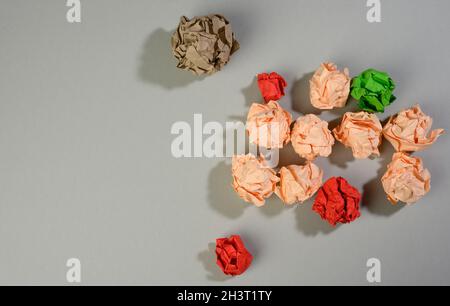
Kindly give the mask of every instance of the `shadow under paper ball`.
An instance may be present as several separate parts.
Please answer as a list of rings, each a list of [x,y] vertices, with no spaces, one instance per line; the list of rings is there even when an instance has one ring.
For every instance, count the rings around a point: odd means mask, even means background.
[[[329,158],[330,163],[339,167],[340,168],[345,169],[348,167],[348,163],[354,161],[355,159],[353,156],[351,148],[346,148],[343,144],[336,140],[334,145],[332,148],[332,152]]]
[[[348,167],[348,163],[349,163],[355,160],[351,148],[346,147],[339,141],[335,138],[335,143],[332,148],[332,152],[328,158],[329,158],[330,163],[344,169]],[[342,117],[339,117],[329,122],[329,130],[331,131],[341,123]],[[334,138],[334,133],[333,136]]]
[[[299,79],[293,82],[291,90],[292,108],[295,112],[298,112],[304,114],[313,114],[317,115],[321,114],[322,110],[316,108],[311,104],[309,95],[310,91],[310,87],[309,82],[315,72],[311,72],[306,74],[305,74]]]
[[[279,168],[291,165],[302,165],[306,164],[306,160],[296,153],[292,145],[292,141],[290,143],[284,146],[279,152],[279,159],[278,168]]]
[[[245,209],[251,206],[251,204],[244,202],[235,192],[232,187],[232,182],[231,165],[227,165],[224,160],[212,169],[209,175],[209,189],[208,200],[211,207],[224,216],[228,218],[235,219],[242,215]]]
[[[256,77],[253,77],[252,81],[249,86],[245,87],[241,91],[244,96],[245,100],[245,104],[246,106],[250,106],[254,103],[263,103],[264,101],[263,97],[261,95],[258,85]]]
[[[145,82],[159,85],[167,89],[185,86],[197,80],[203,79],[194,75],[188,71],[184,71],[176,67],[177,61],[175,57],[173,56],[171,48],[171,37],[172,33],[160,28],[151,33],[145,41],[140,59],[138,71],[139,79]]]
[[[312,198],[301,204],[296,204],[295,212],[297,224],[297,229],[301,232],[308,236],[315,236],[320,233],[323,234],[328,234],[336,230],[340,226],[339,224],[334,227],[327,222],[326,220],[322,220],[318,214],[312,210],[312,205],[314,201],[315,195]]]
[[[212,281],[223,282],[233,277],[225,275],[217,265],[216,262],[215,243],[208,243],[208,249],[203,251],[198,254],[198,260],[202,263],[204,267],[207,272],[206,279]]]
[[[266,198],[265,204],[261,207],[257,207],[258,211],[262,213],[265,216],[270,218],[278,215],[282,212],[285,207],[281,200],[274,194],[273,193],[271,197],[267,199]]]
[[[394,148],[392,146],[387,140],[383,139],[383,141],[380,147],[380,159],[379,163],[380,167],[377,172],[377,177],[364,184],[363,188],[362,201],[361,206],[367,208],[370,212],[378,215],[389,216],[395,213],[401,209],[406,205],[400,202],[395,205],[391,204],[388,200],[385,192],[382,185],[381,179],[387,169],[387,165],[391,162],[394,152]]]

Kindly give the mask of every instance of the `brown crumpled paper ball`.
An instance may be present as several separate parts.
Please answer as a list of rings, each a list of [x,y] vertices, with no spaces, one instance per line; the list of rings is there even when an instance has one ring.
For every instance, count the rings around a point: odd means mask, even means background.
[[[181,69],[188,70],[196,75],[211,74],[222,69],[222,68],[229,60],[231,55],[239,49],[239,44],[235,39],[230,25],[227,19],[223,15],[216,14],[199,17],[195,17],[190,20],[184,16],[181,17],[177,30],[173,34],[171,40],[173,54],[179,61],[177,67]]]

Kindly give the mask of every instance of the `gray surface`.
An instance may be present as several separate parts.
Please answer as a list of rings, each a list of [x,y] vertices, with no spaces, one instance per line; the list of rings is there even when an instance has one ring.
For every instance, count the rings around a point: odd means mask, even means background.
[[[432,174],[432,191],[416,205],[399,209],[391,207],[385,199],[378,180],[392,152],[390,145],[384,145],[381,159],[359,161],[351,160],[348,151],[337,145],[332,158],[317,161],[327,176],[343,175],[365,193],[361,219],[351,224],[332,229],[310,210],[311,201],[300,207],[284,208],[276,198],[260,209],[244,204],[231,191],[228,160],[223,159],[174,159],[170,153],[172,123],[179,120],[193,121],[193,113],[202,113],[205,121],[224,121],[245,117],[250,101],[259,97],[252,79],[257,72],[275,70],[285,76],[290,85],[289,93],[282,103],[296,116],[311,109],[304,100],[306,76],[325,60],[332,60],[341,67],[348,66],[352,76],[369,66],[388,71],[397,82],[397,102],[379,117],[383,118],[417,102],[435,119],[435,126],[450,130],[448,73],[450,66],[448,35],[450,2],[442,0],[424,1],[382,1],[382,23],[368,24],[364,0],[323,1],[136,1],[82,1],[82,24],[67,24],[65,1],[1,1],[0,25],[0,284],[66,284],[66,259],[76,257],[82,261],[82,284],[190,284],[239,285],[366,284],[366,259],[376,256],[382,261],[382,284],[450,284],[449,203],[448,199],[450,139],[445,135],[430,149],[419,153]],[[167,47],[169,36],[181,15],[193,16],[213,12],[222,13],[230,19],[241,48],[222,72],[200,81],[176,69]],[[208,249],[216,237],[240,232],[254,255],[254,263],[244,276],[228,279],[221,276]],[[343,113],[323,112],[321,118],[333,120]],[[283,163],[296,160],[291,152],[284,152]]]

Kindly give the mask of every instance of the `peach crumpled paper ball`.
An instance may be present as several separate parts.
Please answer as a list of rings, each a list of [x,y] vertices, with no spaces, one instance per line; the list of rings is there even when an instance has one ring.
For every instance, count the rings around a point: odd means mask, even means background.
[[[351,79],[349,75],[349,71],[346,67],[342,72],[337,70],[337,66],[333,63],[329,62],[330,63],[322,63],[319,69],[317,69],[310,81],[310,99],[313,106],[319,109],[327,109],[340,108],[345,106],[349,96]]]
[[[357,113],[349,112],[345,113],[339,126],[332,130],[336,139],[346,146],[351,148],[354,157],[358,159],[363,159],[373,155],[380,155],[378,148],[381,143],[382,137],[382,126],[376,115],[362,111]]]
[[[299,117],[296,121],[291,132],[291,139],[292,145],[296,153],[308,160],[312,160],[319,156],[326,157],[330,155],[335,141],[328,127],[328,122],[321,120],[318,116],[311,114]]]
[[[253,204],[257,206],[263,206],[265,203],[265,199],[271,196],[275,190],[276,185],[279,181],[275,171],[268,166],[266,160],[262,155],[258,158],[251,154],[245,155],[235,155],[232,159],[232,171],[233,181],[232,185],[237,194],[245,201]]]
[[[285,110],[275,101],[270,101],[265,104],[253,103],[250,108],[247,118],[247,123],[246,128],[249,135],[249,141],[262,147],[269,148],[281,148],[290,141],[290,126],[292,122],[292,117],[290,113]]]
[[[430,174],[428,170],[424,168],[423,163],[421,158],[408,155],[407,153],[401,152],[393,153],[392,162],[387,166],[387,170],[381,179],[382,184],[389,200],[393,205],[400,201],[410,204],[416,202],[430,190]]]
[[[298,165],[291,165],[281,168],[279,172],[280,178],[280,182],[275,191],[276,195],[285,203],[289,205],[299,202],[303,202],[315,194],[322,184],[323,171],[319,167],[309,161],[307,164],[302,166]]]
[[[391,117],[384,127],[383,132],[384,137],[393,145],[396,151],[407,151],[409,152],[422,150],[432,145],[439,136],[444,133],[444,129],[436,129],[430,132],[432,124],[432,118],[423,113],[419,105],[415,105],[415,106],[402,111]]]

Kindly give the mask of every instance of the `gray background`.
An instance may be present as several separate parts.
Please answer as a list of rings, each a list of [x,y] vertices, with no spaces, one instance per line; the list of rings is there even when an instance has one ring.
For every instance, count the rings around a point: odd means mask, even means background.
[[[312,111],[307,99],[309,74],[323,61],[330,60],[349,68],[352,76],[369,67],[388,71],[397,83],[397,100],[380,118],[384,118],[418,102],[435,120],[434,127],[449,129],[449,90],[450,46],[448,39],[450,2],[444,0],[382,1],[382,23],[371,24],[366,21],[366,0],[322,1],[190,1],[138,1],[98,0],[82,1],[82,24],[69,24],[66,19],[65,1],[1,0],[0,27],[0,284],[66,284],[66,259],[76,257],[82,261],[82,284],[289,285],[318,284],[366,284],[366,259],[377,256],[382,262],[382,284],[450,284],[449,207],[450,139],[444,134],[431,149],[418,153],[432,174],[432,190],[421,202],[409,207],[392,207],[385,199],[379,180],[392,154],[391,146],[385,143],[379,159],[357,161],[340,145],[336,145],[331,159],[318,159],[326,177],[342,175],[364,192],[362,215],[356,222],[332,229],[310,210],[311,202],[287,209],[274,197],[261,210],[243,203],[231,190],[229,160],[217,158],[173,158],[170,152],[172,123],[180,120],[192,122],[194,113],[202,113],[204,121],[224,122],[244,118],[250,102],[260,99],[254,80],[255,73],[274,70],[285,76],[289,84],[288,93],[281,103],[296,116]],[[169,37],[183,14],[190,16],[220,12],[229,18],[241,47],[222,72],[200,80],[176,69],[168,47]],[[240,233],[255,257],[251,268],[242,276],[230,279],[221,275],[210,249],[215,238],[234,233]],[[321,118],[335,122],[344,111],[354,109],[354,103],[343,110],[322,113]],[[299,162],[290,148],[282,153],[282,164]]]

